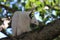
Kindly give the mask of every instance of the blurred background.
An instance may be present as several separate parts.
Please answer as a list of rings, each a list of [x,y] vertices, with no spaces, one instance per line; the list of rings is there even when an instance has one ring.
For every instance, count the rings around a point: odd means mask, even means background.
[[[8,35],[12,35],[12,31],[11,24],[12,16],[13,16],[15,11],[23,11],[21,12],[26,11],[27,11],[33,8],[35,8],[32,12],[32,17],[35,16],[36,20],[37,20],[45,25],[48,25],[48,23],[53,22],[55,20],[60,18],[60,0],[0,0],[0,39],[3,38],[8,37]],[[60,37],[60,35],[57,39],[56,37],[56,40]]]

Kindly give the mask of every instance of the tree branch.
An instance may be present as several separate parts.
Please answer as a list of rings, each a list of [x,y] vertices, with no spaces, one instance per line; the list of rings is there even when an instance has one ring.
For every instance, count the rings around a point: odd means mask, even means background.
[[[22,35],[18,38],[22,40],[51,40],[57,36],[60,35],[60,19],[56,20],[52,23],[50,24],[49,24],[45,27],[44,27],[42,31],[38,32],[37,31],[35,32],[31,32],[26,34],[22,34],[25,36],[21,37]]]
[[[11,12],[14,12],[18,10],[11,8],[1,4],[0,5],[1,8],[5,8],[7,10]]]
[[[17,37],[16,38],[12,37],[12,40],[51,40],[59,35],[60,35],[60,19],[58,19],[53,22],[44,27],[43,30],[42,30],[38,32],[39,31],[35,31],[33,32],[34,31],[26,33],[25,33]],[[7,39],[6,40],[11,40],[9,39],[11,38]],[[2,39],[4,40],[6,39]]]

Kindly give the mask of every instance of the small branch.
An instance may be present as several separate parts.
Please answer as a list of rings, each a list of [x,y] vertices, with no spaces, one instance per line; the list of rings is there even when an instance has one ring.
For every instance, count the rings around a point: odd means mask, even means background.
[[[35,32],[28,32],[28,33],[25,33],[17,37],[16,37],[17,39],[16,40],[51,40],[59,35],[60,35],[60,19],[55,20],[53,23],[49,24],[46,27],[43,28],[43,30],[39,31],[38,33],[36,30]],[[14,38],[15,38],[15,37]],[[8,40],[8,39],[7,39]],[[10,39],[9,40],[10,40]],[[14,40],[14,39],[13,40]]]
[[[4,8],[9,11],[12,12],[18,11],[15,9],[11,8],[4,5],[0,4],[0,8]]]

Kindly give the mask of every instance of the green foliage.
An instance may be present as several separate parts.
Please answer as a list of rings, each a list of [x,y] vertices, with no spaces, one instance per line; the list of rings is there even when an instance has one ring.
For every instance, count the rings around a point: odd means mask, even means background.
[[[57,18],[59,15],[60,17],[60,0],[21,0],[23,1],[19,0],[17,2],[13,4],[10,4],[10,2],[14,2],[14,0],[0,0],[0,2],[4,2],[6,4],[3,4],[9,7],[11,6],[9,5],[12,5],[12,9],[18,10],[22,11],[22,8],[19,9],[18,7],[19,5],[17,4],[20,4],[24,7],[25,11],[29,11],[28,10],[33,8],[36,7],[34,11],[32,12],[34,15],[35,10],[36,11],[40,12],[40,17],[42,18],[43,22],[46,22],[50,17]],[[54,13],[54,12],[51,11],[55,10],[55,13],[55,14],[51,14]],[[48,15],[49,13],[49,16],[45,17],[45,15]],[[0,11],[2,11],[1,8]],[[46,7],[47,7],[47,8],[46,9]]]
[[[25,11],[27,11],[32,8],[36,7],[34,12],[37,11],[39,11],[41,15],[40,16],[42,17],[43,21],[48,20],[48,18],[50,18],[52,16],[52,17],[57,18],[58,15],[60,15],[58,11],[59,9],[60,11],[60,1],[58,0],[42,0],[44,1],[40,0],[23,0],[21,3],[21,0],[19,0],[14,4],[12,4],[12,8],[18,10],[23,10],[21,8],[19,9],[17,5],[15,4],[22,4],[23,7],[24,5]],[[3,4],[9,7],[10,6],[10,2],[13,2],[13,0],[7,0],[9,1],[4,0],[0,0],[0,2],[5,2],[5,4]],[[52,14],[52,10],[55,10],[57,15],[53,15],[53,17]],[[50,16],[49,15],[47,19],[47,17],[45,18],[43,17],[47,14],[46,13],[52,15]],[[47,5],[48,9],[45,8]],[[1,12],[1,8],[0,10]],[[49,10],[50,10],[50,11],[49,12]],[[48,12],[46,12],[46,11],[47,11]]]
[[[0,12],[2,12],[1,8],[0,7]]]
[[[37,1],[35,0],[31,0],[29,1],[35,3]]]
[[[31,7],[31,6],[30,2],[27,2],[25,6],[26,9],[30,9]]]
[[[5,3],[7,0],[4,0]]]
[[[50,17],[57,18],[57,16],[60,16],[60,11],[57,10],[60,10],[60,0],[43,0],[45,1],[37,0],[23,0],[23,2],[20,1],[22,0],[18,0],[16,3],[12,4],[9,3],[14,1],[12,0],[0,0],[0,2],[4,2],[4,5],[8,6],[9,8],[11,4],[12,5],[12,9],[19,10],[23,10],[21,8],[19,9],[17,4],[21,4],[23,7],[24,5],[25,11],[29,11],[28,10],[33,8],[36,7],[34,12],[32,12],[34,15],[35,10],[36,11],[40,12],[40,17],[42,18],[43,22],[46,22]],[[55,11],[56,14],[54,15],[52,14],[52,10],[56,10]],[[0,12],[2,12],[2,9],[0,7]],[[45,17],[45,15],[48,15],[49,13],[49,16]],[[44,7],[46,7],[47,5],[48,9]]]

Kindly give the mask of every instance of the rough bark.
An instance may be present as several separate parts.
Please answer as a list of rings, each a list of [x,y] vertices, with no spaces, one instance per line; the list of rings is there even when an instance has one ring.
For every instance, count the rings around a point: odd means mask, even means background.
[[[26,34],[21,40],[28,40],[26,39],[31,40],[51,40],[60,34],[60,19],[56,20],[52,23],[50,24],[49,24],[45,27],[44,27],[42,31],[38,32],[37,31],[32,33],[32,32]]]

